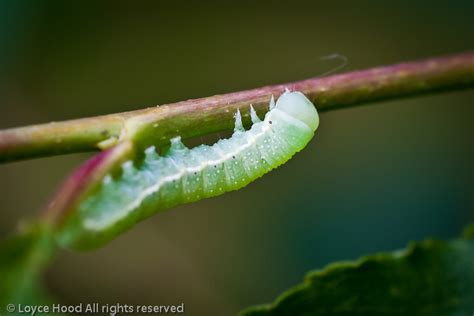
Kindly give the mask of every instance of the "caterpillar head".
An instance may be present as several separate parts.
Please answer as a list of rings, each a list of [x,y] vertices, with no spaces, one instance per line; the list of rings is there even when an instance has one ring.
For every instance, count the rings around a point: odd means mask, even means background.
[[[279,98],[276,104],[276,108],[284,112],[294,118],[306,124],[312,131],[316,130],[319,124],[319,117],[317,112],[314,106],[310,100],[306,98],[304,94],[300,92],[284,92]]]

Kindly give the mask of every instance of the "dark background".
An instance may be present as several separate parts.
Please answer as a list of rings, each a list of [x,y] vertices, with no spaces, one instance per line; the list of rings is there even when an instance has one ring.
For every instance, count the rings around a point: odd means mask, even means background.
[[[365,254],[402,248],[410,241],[427,237],[446,238],[456,237],[467,223],[474,220],[474,185],[473,91],[463,91],[393,101],[322,114],[320,128],[311,144],[287,164],[241,190],[158,214],[99,250],[85,253],[62,251],[46,274],[47,288],[64,304],[85,302],[143,304],[185,303],[188,315],[230,315],[247,306],[271,301],[285,289],[301,281],[307,271],[337,260],[353,259]],[[147,106],[303,79],[322,74],[336,65],[335,61],[320,61],[321,56],[337,53],[347,56],[349,63],[345,71],[473,49],[472,25],[474,18],[474,1],[342,1],[274,2],[241,1],[210,3],[183,1],[172,2],[0,1],[0,127],[4,128],[143,108]],[[0,237],[8,236],[23,220],[34,218],[63,178],[90,154],[76,154],[0,165]]]

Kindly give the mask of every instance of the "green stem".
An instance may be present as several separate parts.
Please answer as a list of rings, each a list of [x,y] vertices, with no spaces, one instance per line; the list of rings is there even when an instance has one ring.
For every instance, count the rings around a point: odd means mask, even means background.
[[[122,140],[129,139],[140,145],[140,141],[153,139],[156,145],[166,144],[170,138],[179,135],[185,139],[210,133],[233,129],[233,115],[239,107],[249,124],[248,109],[251,103],[261,115],[266,111],[271,95],[277,97],[286,89],[302,91],[313,101],[320,112],[376,101],[444,90],[453,90],[474,87],[474,52],[434,58],[319,78],[315,78],[291,83],[268,86],[256,89],[179,102],[141,110],[82,119],[16,128],[0,131],[0,162],[4,162],[44,156],[103,149],[111,146]]]

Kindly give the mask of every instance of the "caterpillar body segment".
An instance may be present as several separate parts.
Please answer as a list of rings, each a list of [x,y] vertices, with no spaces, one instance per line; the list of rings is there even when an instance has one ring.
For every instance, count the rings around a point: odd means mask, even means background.
[[[210,197],[241,188],[287,161],[297,152],[303,149],[313,136],[319,124],[319,117],[312,103],[301,92],[286,92],[280,96],[275,106],[273,99],[270,103],[270,110],[261,122],[252,106],[251,108],[252,127],[246,132],[243,128],[239,111],[235,114],[235,129],[231,138],[221,139],[212,146],[203,145],[190,149],[186,148],[179,137],[171,139],[171,147],[160,157],[153,146],[145,150],[145,159],[137,166],[131,161],[122,164],[123,172],[118,180],[107,175],[98,189],[83,199],[62,226],[57,238],[63,246],[80,249],[96,247],[110,240],[122,232],[130,228],[137,222],[152,215],[160,210]]]

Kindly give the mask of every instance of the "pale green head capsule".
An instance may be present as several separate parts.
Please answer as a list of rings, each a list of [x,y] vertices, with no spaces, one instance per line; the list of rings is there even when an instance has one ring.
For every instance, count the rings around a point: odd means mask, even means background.
[[[317,112],[314,106],[310,100],[301,92],[286,92],[280,96],[276,104],[276,108],[284,112],[290,116],[306,124],[312,131],[316,130],[319,124],[319,117]]]

